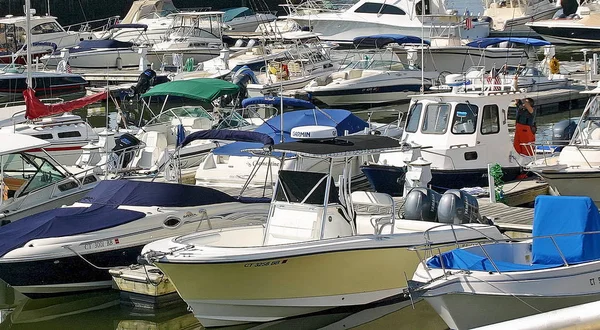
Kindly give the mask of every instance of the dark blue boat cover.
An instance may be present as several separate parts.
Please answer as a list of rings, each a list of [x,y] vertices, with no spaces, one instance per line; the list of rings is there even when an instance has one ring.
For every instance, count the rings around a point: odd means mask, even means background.
[[[115,24],[108,27],[109,31],[111,29],[122,29],[127,28],[136,29],[140,29],[147,30],[148,26],[149,25],[143,24],[139,24],[132,23],[128,24]]]
[[[116,206],[122,205],[137,206],[183,207],[222,203],[238,201],[233,197],[220,191],[207,187],[169,183],[136,181],[132,180],[104,180],[91,190],[80,202],[86,203]]]
[[[32,45],[33,47],[38,46],[45,46],[52,47],[55,52],[57,48],[57,44],[52,42],[49,42],[39,41],[37,42],[33,42]],[[27,44],[25,44],[23,48],[23,50],[26,50],[27,48]]]
[[[125,180],[106,180],[101,182],[80,201],[84,203],[93,203],[88,207],[77,207],[59,208],[32,215],[11,223],[0,228],[0,256],[35,239],[67,236],[96,231],[124,224],[144,217],[146,213],[130,210],[118,209],[119,205],[144,206],[183,207],[239,201],[233,197],[212,188],[168,183],[148,182]]]
[[[415,36],[409,36],[398,34],[378,34],[380,35],[362,36],[356,37],[353,39],[353,43],[355,46],[381,48],[391,43],[404,44],[408,43],[419,44],[423,43],[429,46],[430,42]]]
[[[268,135],[263,133],[251,131],[229,130],[203,130],[192,133],[185,138],[181,144],[182,148],[183,147],[195,140],[207,139],[212,140],[230,140],[235,141],[256,142],[261,143],[265,146],[272,146],[274,143],[273,139]]]
[[[145,213],[136,211],[118,209],[113,206],[99,205],[94,205],[86,208],[82,207],[60,208],[43,212],[30,216],[0,227],[0,256],[4,255],[10,251],[21,246],[34,239],[66,236],[90,232],[112,227],[133,221],[144,217]]]
[[[96,39],[94,40],[84,40],[79,43],[78,46],[71,48],[69,52],[77,52],[90,50],[94,49],[105,48],[131,48],[134,44],[130,42],[127,42],[110,39],[104,40],[106,39]]]
[[[280,106],[282,101],[282,97],[267,97],[264,96],[260,97],[253,97],[242,100],[242,107],[246,107],[250,105],[263,104],[278,106]],[[293,98],[283,97],[283,105],[285,106],[302,108],[307,109],[313,109],[317,107],[312,103],[304,100]]]
[[[472,47],[481,48],[485,48],[489,46],[498,44],[504,42],[508,42],[526,45],[535,46],[535,47],[539,46],[550,45],[551,43],[547,41],[539,39],[526,37],[498,37],[494,38],[481,38],[468,43],[467,46]]]
[[[533,236],[532,251],[532,265],[518,264],[493,260],[500,271],[505,272],[534,270],[564,266],[564,262],[557,248],[557,245],[569,264],[576,264],[600,259],[600,234],[588,234],[564,235],[567,234],[600,231],[600,213],[591,198],[587,197],[561,196],[537,196],[535,204],[533,226]],[[472,253],[462,249],[456,249],[442,254],[441,258],[436,256],[428,260],[427,265],[433,268],[441,268],[441,260],[445,268],[454,269],[480,271],[496,271],[491,262],[484,256]]]
[[[339,136],[343,136],[346,129],[350,134],[361,131],[368,127],[368,123],[353,114],[349,110],[333,109],[323,109],[319,110],[300,110],[283,113],[283,122],[284,128],[283,132],[284,142],[296,141],[291,136],[291,129],[295,127],[301,126],[320,125],[336,127]],[[213,149],[213,153],[217,155],[246,156],[250,156],[250,154],[240,150],[251,149],[261,149],[263,146],[257,143],[239,142],[236,142]],[[273,139],[276,144],[281,142],[281,131],[280,133],[281,121],[280,116],[275,116],[254,130],[268,135]]]

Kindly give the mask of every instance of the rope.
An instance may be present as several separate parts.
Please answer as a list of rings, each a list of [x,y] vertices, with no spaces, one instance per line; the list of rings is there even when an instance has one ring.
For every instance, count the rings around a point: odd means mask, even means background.
[[[142,265],[143,268],[146,276],[147,282],[153,286],[157,288],[160,283],[164,278],[165,274],[161,272],[161,274],[160,278],[156,283],[150,279],[146,266],[147,265]]]
[[[103,267],[97,266],[88,260],[76,251],[74,250],[69,246],[62,246],[65,248],[69,250],[79,257],[87,263],[93,267],[99,270],[109,270],[114,267]]]
[[[503,201],[504,197],[504,190],[503,192],[504,183],[502,179],[503,175],[502,169],[501,165],[500,165],[496,163],[490,169],[490,174],[494,181],[495,189],[494,193],[497,201]]]

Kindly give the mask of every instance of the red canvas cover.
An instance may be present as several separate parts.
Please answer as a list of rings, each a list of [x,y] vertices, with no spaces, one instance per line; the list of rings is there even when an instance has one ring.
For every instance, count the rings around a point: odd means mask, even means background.
[[[103,100],[107,98],[107,92],[102,92],[74,100],[55,104],[45,104],[38,99],[35,95],[35,91],[29,87],[23,93],[26,105],[26,119],[34,119],[51,115],[64,113],[79,109],[87,105]]]

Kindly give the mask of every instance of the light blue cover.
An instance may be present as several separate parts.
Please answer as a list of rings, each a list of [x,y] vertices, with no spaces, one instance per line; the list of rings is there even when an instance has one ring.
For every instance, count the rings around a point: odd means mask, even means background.
[[[600,215],[596,206],[590,197],[562,196],[538,196],[535,201],[533,227],[533,237],[573,233],[600,231]],[[557,244],[568,263],[578,263],[600,259],[600,234],[589,234],[585,235],[554,236],[555,245],[551,238],[534,238],[532,248],[533,264],[549,264],[564,263],[556,247]]]
[[[483,256],[472,253],[462,249],[456,249],[442,254],[441,259],[446,269],[452,269],[478,271],[497,271],[489,260],[489,259]],[[502,272],[521,271],[541,269],[556,267],[561,266],[561,264],[545,265],[530,265],[505,262],[494,260],[496,267]],[[438,254],[427,261],[427,266],[431,268],[441,268],[440,256]]]
[[[319,110],[300,110],[283,113],[283,127],[284,142],[296,141],[290,135],[292,128],[300,126],[320,125],[336,127],[338,136],[343,136],[346,130],[350,133],[355,133],[364,130],[369,124],[347,110],[335,109],[323,109]],[[240,150],[249,149],[262,149],[263,145],[259,143],[245,142],[235,142],[214,149],[212,154],[221,155],[241,156],[240,155],[250,156],[250,154]],[[280,116],[275,116],[256,128],[255,132],[263,133],[271,136],[276,144],[281,142],[280,123],[281,121]]]

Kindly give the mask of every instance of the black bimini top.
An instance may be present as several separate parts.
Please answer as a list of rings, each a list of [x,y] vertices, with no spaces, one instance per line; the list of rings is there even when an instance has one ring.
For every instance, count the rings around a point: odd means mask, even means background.
[[[327,158],[331,157],[335,158],[348,157],[367,154],[373,154],[401,149],[401,141],[386,136],[374,135],[355,135],[353,136],[344,136],[329,140],[322,141],[314,140],[307,140],[296,142],[283,143],[275,145],[274,151],[292,153],[310,157]]]

